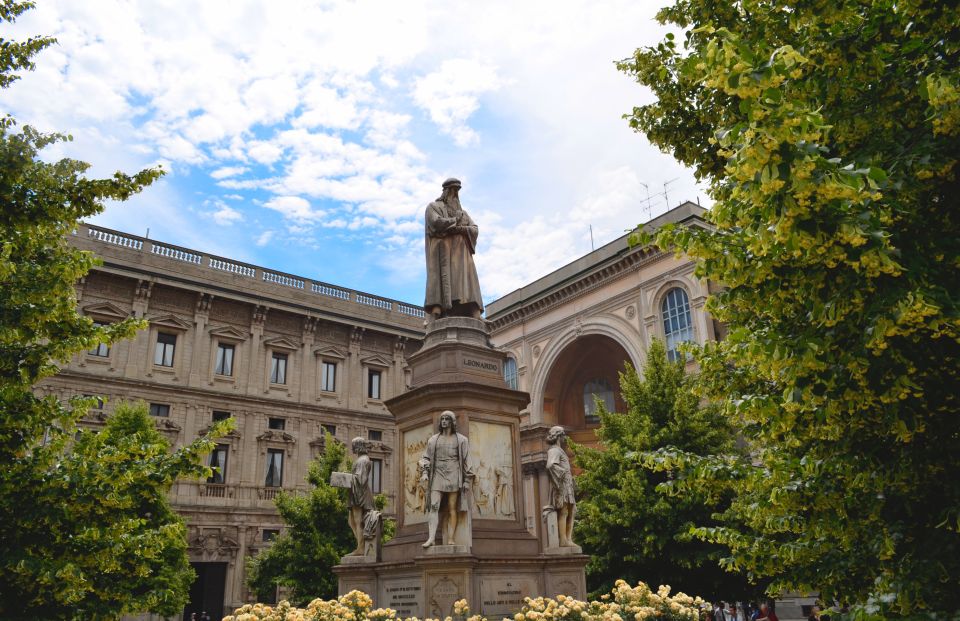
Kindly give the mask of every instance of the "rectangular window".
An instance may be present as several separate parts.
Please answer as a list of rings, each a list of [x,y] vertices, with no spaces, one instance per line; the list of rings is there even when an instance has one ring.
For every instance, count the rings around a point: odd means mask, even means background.
[[[287,362],[288,358],[287,354],[273,353],[272,356],[270,382],[274,384],[286,384]]]
[[[337,363],[324,361],[321,368],[322,375],[321,378],[321,391],[335,392],[336,388],[336,375]]]
[[[212,484],[224,484],[226,480],[228,449],[228,445],[218,444],[212,452],[209,465],[213,472],[211,476],[206,481]]]
[[[266,542],[270,542],[274,541],[280,532],[278,529],[264,529],[262,532],[262,541]]]
[[[155,350],[154,364],[160,366],[173,367],[174,355],[177,337],[175,334],[160,332],[157,336],[157,340]]]
[[[212,421],[217,422],[231,418],[231,413],[226,411],[212,411]]]
[[[268,449],[267,458],[267,465],[265,483],[265,487],[282,487],[283,463],[283,451],[279,449]]]
[[[232,376],[232,371],[235,347],[231,344],[218,343],[215,368],[216,375]]]
[[[95,356],[102,357],[108,357],[110,350],[109,346],[103,343],[98,343],[94,348],[88,350],[88,354]],[[102,323],[94,321],[93,324],[96,327],[101,327],[107,324]]]
[[[368,430],[368,440],[382,442],[382,431],[378,430]]]
[[[285,419],[281,418],[272,418],[268,418],[268,428],[275,430],[285,430]]]
[[[336,425],[330,424],[323,424],[322,427],[324,430],[332,436],[336,436],[336,433],[337,429]]]
[[[98,396],[87,394],[82,395],[86,398],[95,398],[96,402],[94,406],[90,409],[97,410],[102,410],[103,408],[104,402],[102,398]]]
[[[381,399],[381,372],[378,370],[371,370],[368,371],[368,398],[375,399]]]
[[[371,459],[372,466],[371,475],[371,491],[376,494],[381,493],[382,489],[381,483],[382,479],[382,460],[378,459]]]
[[[162,417],[169,417],[170,409],[170,405],[164,404],[151,403],[149,407],[149,413],[151,416]]]

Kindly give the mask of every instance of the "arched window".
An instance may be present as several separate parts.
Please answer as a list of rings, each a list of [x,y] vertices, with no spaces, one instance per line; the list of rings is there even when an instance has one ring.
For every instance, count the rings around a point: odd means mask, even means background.
[[[612,412],[615,410],[614,392],[611,386],[607,380],[602,378],[596,378],[586,383],[584,387],[583,396],[585,423],[600,423],[595,398],[599,399],[604,405],[607,411]]]
[[[517,364],[515,359],[509,357],[505,360],[503,368],[504,379],[508,387],[514,390],[518,390],[518,381]]]
[[[664,333],[668,359],[673,362],[679,358],[678,346],[682,343],[693,341],[693,331],[688,296],[682,288],[673,288],[667,292],[663,300],[661,309],[664,325]]]

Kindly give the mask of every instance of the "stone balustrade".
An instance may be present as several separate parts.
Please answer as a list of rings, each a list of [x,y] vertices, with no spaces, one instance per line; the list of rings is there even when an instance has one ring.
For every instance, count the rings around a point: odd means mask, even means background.
[[[422,318],[426,315],[421,307],[392,300],[310,279],[266,269],[227,258],[213,255],[190,249],[84,223],[80,223],[73,232],[73,236],[139,255],[147,254],[245,278],[249,278],[275,286],[295,289],[326,297],[353,303],[408,317]]]

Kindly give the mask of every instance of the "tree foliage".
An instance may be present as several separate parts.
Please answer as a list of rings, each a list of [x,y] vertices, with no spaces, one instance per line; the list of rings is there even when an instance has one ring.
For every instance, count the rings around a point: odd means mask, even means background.
[[[118,172],[110,179],[86,179],[87,163],[66,159],[51,163],[40,160],[40,150],[69,137],[41,133],[27,126],[20,129],[9,115],[0,120],[0,409],[0,591],[0,618],[108,618],[148,610],[170,616],[183,606],[189,581],[182,521],[172,513],[162,498],[176,477],[203,475],[207,469],[197,467],[200,454],[212,446],[205,438],[172,454],[140,410],[120,407],[102,434],[77,433],[77,421],[91,405],[91,399],[76,399],[65,405],[53,397],[37,397],[33,386],[58,370],[57,364],[101,342],[108,343],[132,335],[141,323],[130,319],[102,328],[77,313],[74,285],[95,263],[93,256],[70,247],[67,240],[78,220],[101,212],[106,200],[124,200],[156,179],[162,172],[153,168],[130,176]],[[22,42],[0,39],[0,88],[18,79],[15,71],[32,68],[31,57],[54,41],[41,36]],[[31,7],[30,3],[0,1],[0,21],[9,22]]]
[[[331,568],[339,563],[341,558],[357,545],[348,523],[348,509],[345,491],[329,485],[330,474],[346,467],[345,447],[327,434],[324,453],[309,465],[307,479],[312,488],[307,495],[280,493],[274,503],[288,528],[275,539],[272,546],[249,561],[247,569],[247,584],[262,600],[272,596],[277,586],[290,587],[292,601],[304,603],[316,598],[332,598],[337,596],[337,579]]]
[[[735,452],[735,431],[715,406],[703,405],[693,393],[682,361],[668,362],[662,341],[653,341],[641,376],[630,366],[621,374],[620,385],[627,410],[623,413],[610,413],[598,402],[601,425],[597,431],[602,449],[575,446],[576,463],[582,471],[576,478],[580,493],[576,528],[577,538],[591,558],[587,568],[590,590],[597,593],[609,591],[619,578],[631,583],[669,584],[676,590],[701,593],[719,599],[740,599],[752,589],[741,576],[724,571],[718,564],[722,547],[692,538],[689,533],[692,526],[713,523],[711,515],[719,507],[720,499],[695,494],[678,500],[657,492],[655,487],[666,478],[639,465],[635,455],[670,445],[700,455]]]
[[[274,503],[288,528],[275,539],[272,546],[247,562],[247,586],[261,599],[272,598],[278,585],[291,589],[290,600],[303,605],[316,598],[336,598],[339,581],[331,569],[340,563],[342,557],[355,549],[356,542],[348,520],[347,490],[332,487],[329,483],[333,471],[351,471],[352,463],[346,455],[346,447],[326,434],[324,453],[309,464],[307,479],[312,488],[308,494],[280,493]],[[394,522],[383,520],[383,542],[392,538],[395,527]],[[375,499],[379,511],[385,506],[386,498],[378,494]]]
[[[671,33],[656,47],[640,49],[619,67],[653,90],[658,100],[627,115],[633,127],[695,170],[716,201],[709,215],[714,232],[669,228],[657,237],[661,247],[673,246],[698,259],[698,275],[719,282],[725,289],[709,301],[709,311],[730,327],[729,337],[700,355],[705,394],[724,400],[727,415],[742,425],[754,460],[699,459],[680,450],[660,452],[648,465],[686,471],[664,487],[680,493],[729,488],[736,494],[720,527],[703,524],[699,536],[729,547],[728,567],[775,578],[770,589],[821,590],[825,598],[855,602],[880,615],[953,614],[960,585],[960,412],[958,406],[960,335],[956,287],[960,279],[960,243],[957,162],[960,151],[960,29],[956,2],[819,0],[797,2],[682,0],[659,14],[685,31],[683,42]]]

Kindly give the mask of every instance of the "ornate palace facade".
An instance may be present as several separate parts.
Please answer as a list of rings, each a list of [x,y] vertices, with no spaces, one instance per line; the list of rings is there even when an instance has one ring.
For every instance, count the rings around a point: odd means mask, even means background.
[[[417,306],[99,227],[79,225],[72,239],[76,246],[93,252],[104,261],[77,285],[79,311],[104,324],[134,315],[150,324],[132,340],[94,349],[66,364],[60,374],[45,381],[39,390],[65,398],[79,394],[103,396],[104,404],[87,415],[84,425],[100,426],[120,399],[148,402],[158,427],[176,446],[191,442],[219,418],[233,417],[237,429],[219,442],[209,462],[223,470],[208,481],[179,481],[171,492],[171,501],[188,522],[191,559],[198,574],[189,611],[204,609],[216,616],[251,600],[243,579],[245,559],[264,549],[283,527],[272,502],[279,490],[304,491],[308,462],[321,452],[326,431],[343,443],[358,435],[372,440],[376,489],[387,495],[391,514],[404,472],[395,459],[396,423],[382,402],[403,392],[409,383],[406,358],[419,349],[423,336],[424,311]],[[630,247],[625,236],[486,306],[494,343],[510,356],[504,372],[507,384],[531,395],[520,429],[526,528],[544,542],[539,510],[545,503],[546,429],[560,423],[577,442],[595,442],[594,394],[612,409],[621,408],[617,374],[626,362],[641,367],[651,338],[663,338],[672,348],[683,341],[717,339],[719,327],[703,312],[709,285],[695,278],[690,261],[647,247]],[[647,224],[651,229],[668,222],[702,225],[703,208],[686,202]]]

